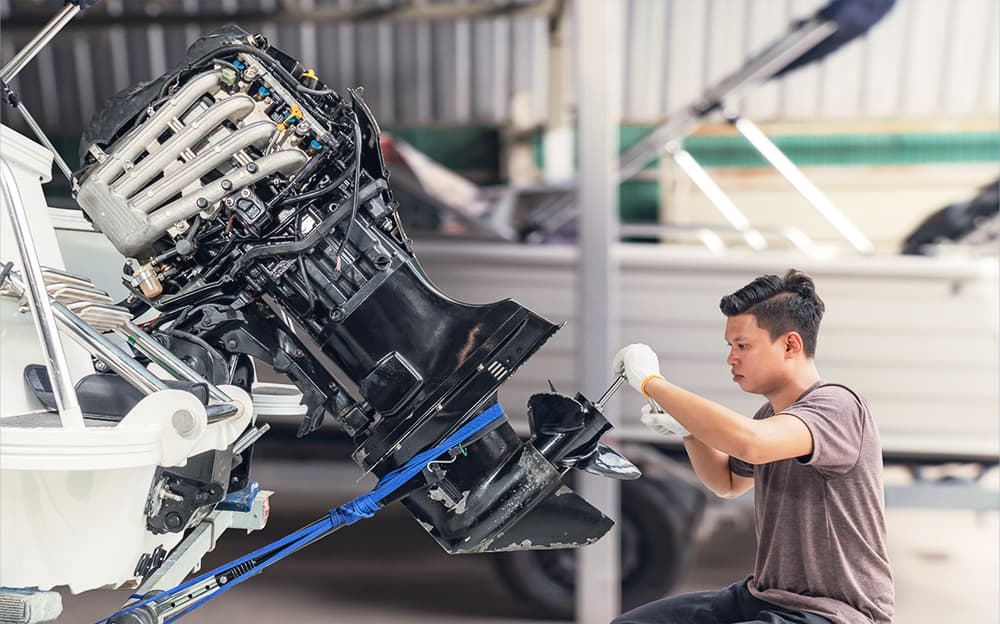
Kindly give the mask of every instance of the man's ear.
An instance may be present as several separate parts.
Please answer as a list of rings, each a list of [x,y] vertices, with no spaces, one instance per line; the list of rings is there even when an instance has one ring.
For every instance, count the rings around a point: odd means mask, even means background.
[[[786,334],[784,341],[784,349],[787,357],[794,357],[803,351],[803,342],[801,336],[796,332],[793,331]]]

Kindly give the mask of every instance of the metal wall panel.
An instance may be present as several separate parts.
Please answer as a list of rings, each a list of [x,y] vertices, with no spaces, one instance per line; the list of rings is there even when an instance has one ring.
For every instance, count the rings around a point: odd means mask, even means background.
[[[895,257],[847,258],[834,263],[796,258],[795,266],[815,276],[827,308],[816,354],[824,379],[848,384],[867,397],[878,421],[884,449],[958,450],[997,439],[999,424],[995,415],[1000,390],[996,381],[1000,363],[996,309],[997,279],[994,267],[956,264],[947,267],[938,259]],[[689,249],[623,245],[617,249],[621,266],[621,343],[645,342],[658,352],[665,375],[676,383],[749,415],[762,403],[759,396],[743,393],[731,381],[725,360],[724,319],[718,311],[719,296],[737,289],[759,274],[785,270],[789,255],[739,253],[724,257]],[[424,269],[437,286],[458,300],[484,304],[502,292],[555,322],[568,323],[504,385],[499,398],[512,419],[523,424],[525,403],[531,394],[546,388],[549,379],[563,392],[581,391],[591,397],[603,388],[573,386],[580,332],[579,313],[574,304],[579,280],[573,248],[527,247],[512,252],[502,246],[421,243],[416,250]],[[622,439],[652,437],[638,421],[641,396],[625,391],[620,395],[621,425],[616,431]],[[942,428],[940,414],[949,413],[949,424]]]
[[[118,17],[147,16],[147,23],[76,29],[72,26],[13,83],[46,128],[76,134],[98,105],[118,90],[161,73],[178,61],[187,45],[209,27],[197,20],[203,13],[230,14],[246,29],[260,32],[317,71],[335,90],[364,85],[367,99],[381,122],[388,125],[469,124],[503,124],[511,121],[513,101],[518,96],[518,120],[539,125],[548,118],[549,71],[547,18],[497,16],[443,20],[261,22],[259,14],[279,10],[283,0],[183,0],[179,3],[108,1],[90,11],[104,11],[110,24]],[[898,0],[896,8],[874,30],[825,60],[757,90],[740,105],[744,113],[760,121],[846,119],[978,117],[1000,113],[1000,15],[995,0]],[[812,14],[824,0],[626,0],[623,121],[655,121],[686,104],[788,30],[790,21]],[[304,11],[393,6],[397,0],[296,0]],[[7,29],[3,34],[0,54],[6,61],[32,33]],[[27,4],[5,0],[0,5],[4,18],[22,16]],[[432,7],[443,4],[500,5],[509,0],[442,0],[429,3]],[[191,15],[191,23],[157,24],[156,16]],[[19,128],[19,120],[5,113],[4,117]]]
[[[982,27],[988,30],[988,44],[985,52],[981,57],[985,66],[984,73],[976,75],[981,89],[976,105],[982,109],[991,111],[995,114],[1000,108],[1000,4],[993,2],[991,6],[991,17],[983,22]]]

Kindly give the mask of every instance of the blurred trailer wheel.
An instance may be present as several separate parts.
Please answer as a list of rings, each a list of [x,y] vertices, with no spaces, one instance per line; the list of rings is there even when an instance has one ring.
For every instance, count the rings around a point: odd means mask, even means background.
[[[702,517],[706,501],[704,493],[687,483],[672,479],[655,479],[644,477],[637,480],[621,482],[621,518],[618,523],[621,546],[622,609],[626,610],[666,595],[676,584],[686,566],[691,549],[693,531]],[[571,549],[516,551],[496,554],[491,557],[498,572],[513,594],[538,606],[542,615],[556,619],[572,619],[574,615],[574,594],[577,553]]]

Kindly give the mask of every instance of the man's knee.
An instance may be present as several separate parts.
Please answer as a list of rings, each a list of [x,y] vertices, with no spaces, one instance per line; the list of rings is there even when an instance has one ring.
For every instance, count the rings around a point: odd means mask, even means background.
[[[613,619],[609,624],[659,624],[663,622],[672,622],[676,621],[670,615],[661,608],[663,604],[657,604],[654,602],[636,608],[622,614]]]
[[[680,594],[648,603],[618,616],[609,624],[688,624],[694,621],[703,621],[707,619],[732,619],[739,614],[739,602],[737,598],[738,585],[734,584],[724,589]]]
[[[662,599],[640,606],[618,616],[609,624],[678,624],[688,622],[690,618],[686,617],[688,609],[683,596],[677,597]]]
[[[628,612],[613,619],[609,624],[651,624],[652,620],[636,617],[632,613]]]

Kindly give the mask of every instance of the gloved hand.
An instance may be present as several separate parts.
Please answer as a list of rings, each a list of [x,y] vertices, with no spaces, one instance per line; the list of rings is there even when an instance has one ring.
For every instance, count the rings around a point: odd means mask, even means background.
[[[644,385],[652,378],[664,379],[660,372],[658,357],[648,345],[637,343],[622,348],[615,356],[612,366],[612,372],[617,375],[624,374],[631,386],[646,396]]]
[[[690,435],[688,431],[677,421],[667,413],[660,410],[655,406],[651,404],[646,404],[641,409],[641,422],[654,432],[664,436],[677,435],[683,437]]]

